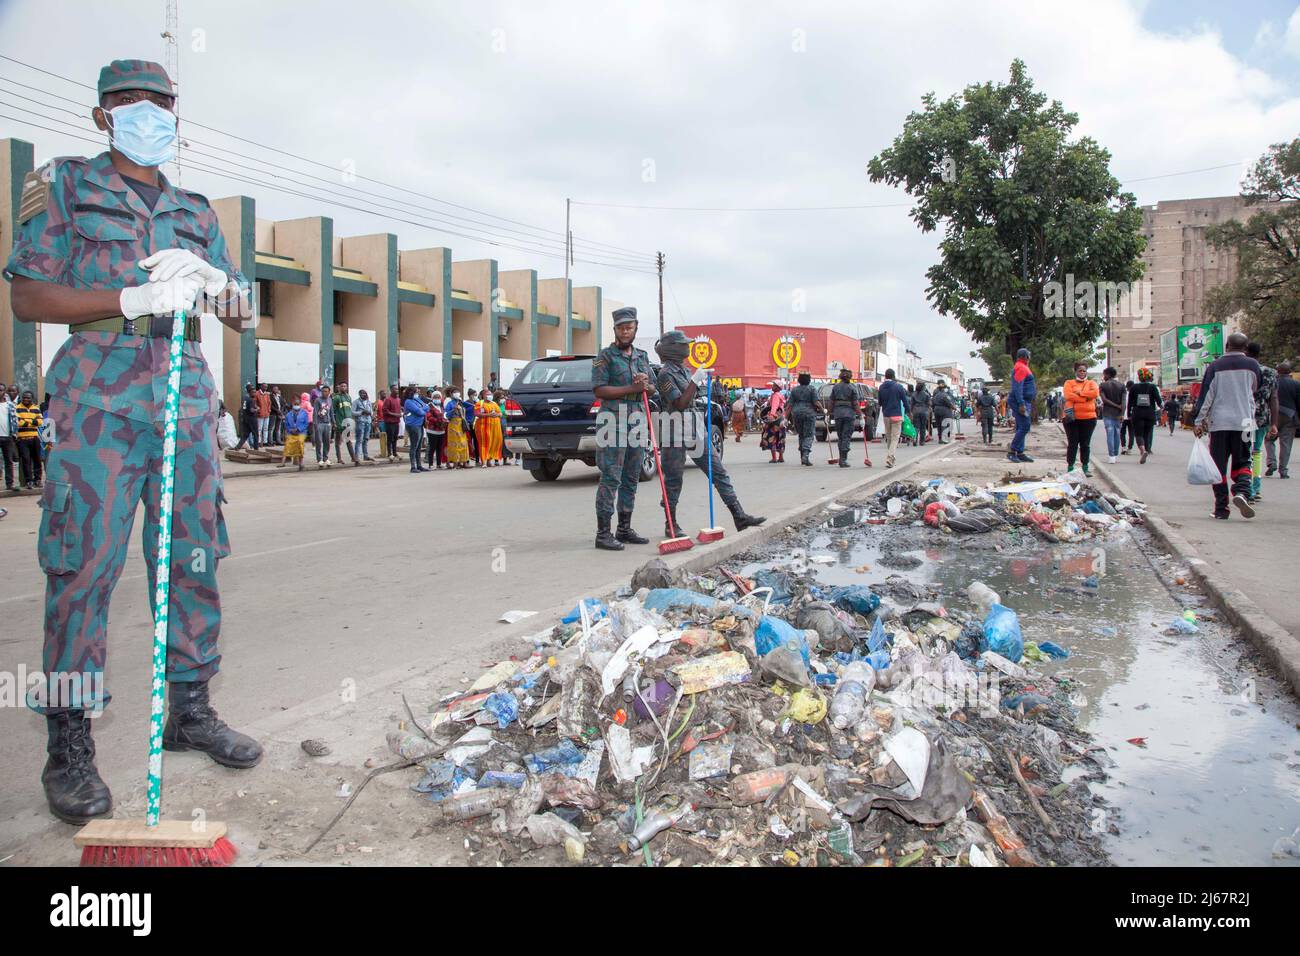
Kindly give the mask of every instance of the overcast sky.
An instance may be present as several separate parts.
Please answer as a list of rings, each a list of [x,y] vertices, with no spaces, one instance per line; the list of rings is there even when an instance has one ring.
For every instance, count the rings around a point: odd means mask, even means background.
[[[503,268],[537,267],[542,277],[563,275],[560,248],[523,227],[346,177],[342,169],[545,230],[560,244],[567,196],[583,202],[714,207],[882,205],[868,210],[752,213],[574,207],[574,235],[642,253],[634,265],[652,271],[655,249],[668,255],[667,323],[755,321],[826,326],[857,336],[892,329],[931,362],[957,358],[976,371],[971,341],[955,321],[933,314],[924,298],[926,268],[936,260],[935,235],[923,236],[909,219],[905,194],[867,180],[865,162],[891,141],[927,90],[947,97],[973,82],[1004,81],[1012,58],[1023,58],[1040,89],[1080,115],[1079,129],[1113,152],[1112,171],[1123,181],[1244,162],[1300,131],[1300,10],[1295,3],[1089,0],[1085,3],[856,3],[542,2],[311,3],[179,0],[182,133],[189,138],[322,177],[326,183],[280,169],[286,189],[335,192],[348,204],[397,206],[376,215],[184,168],[182,184],[214,198],[243,192],[256,198],[259,218],[333,215],[338,235],[395,231],[402,249],[449,244],[458,259],[496,257]],[[102,64],[115,57],[163,58],[164,0],[126,0],[97,6],[68,0],[10,0],[0,3],[0,52],[92,86]],[[0,60],[0,76],[47,92],[0,83],[0,113],[52,126],[14,108],[32,109],[77,124],[77,118],[17,98],[18,94],[79,111],[48,92],[90,103],[93,91]],[[1140,202],[1235,193],[1245,166],[1131,183]],[[654,276],[578,262],[573,277],[653,316],[657,306]],[[0,117],[0,134],[34,140],[38,163],[49,156],[95,152],[95,145]],[[188,119],[323,163],[328,170],[185,124]],[[450,229],[554,250],[554,258],[448,234]],[[428,223],[446,213],[481,221]],[[225,168],[270,183],[267,174]],[[226,153],[229,162],[260,165]]]

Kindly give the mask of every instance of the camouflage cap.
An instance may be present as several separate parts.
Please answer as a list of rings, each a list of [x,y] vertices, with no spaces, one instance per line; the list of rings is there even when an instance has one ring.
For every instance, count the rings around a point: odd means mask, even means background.
[[[170,79],[163,66],[155,62],[132,59],[120,59],[113,61],[101,69],[97,87],[98,95],[102,96],[108,93],[125,90],[146,90],[170,96],[176,96]]]
[[[613,325],[617,326],[625,323],[637,321],[637,311],[635,307],[624,307],[612,312]]]

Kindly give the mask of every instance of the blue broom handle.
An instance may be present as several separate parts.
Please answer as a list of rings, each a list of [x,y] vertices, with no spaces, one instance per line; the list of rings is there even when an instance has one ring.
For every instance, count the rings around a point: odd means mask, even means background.
[[[159,823],[161,794],[163,721],[165,708],[166,658],[168,641],[173,510],[182,356],[186,314],[184,310],[174,312],[170,342],[169,363],[164,417],[162,485],[159,502],[159,532],[155,576],[153,645],[146,825],[155,826]]]
[[[712,409],[711,396],[712,378],[711,370],[707,373],[706,396],[706,422],[707,446],[709,458],[708,463],[709,509],[709,529],[715,528],[714,513],[713,470],[713,461],[714,451],[711,438],[711,423]]]

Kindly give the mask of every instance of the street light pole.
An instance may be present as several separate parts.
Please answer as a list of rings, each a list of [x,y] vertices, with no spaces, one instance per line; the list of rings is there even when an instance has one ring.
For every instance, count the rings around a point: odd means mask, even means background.
[[[661,338],[664,334],[664,314],[663,291],[663,280],[665,261],[665,257],[662,252],[658,252],[656,257],[658,276],[659,334]]]

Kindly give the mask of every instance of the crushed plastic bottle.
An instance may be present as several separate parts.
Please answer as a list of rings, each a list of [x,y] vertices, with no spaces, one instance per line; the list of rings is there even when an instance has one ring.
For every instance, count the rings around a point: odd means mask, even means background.
[[[876,673],[872,666],[864,661],[855,661],[847,666],[838,683],[830,707],[831,722],[836,728],[842,730],[854,725],[860,721],[865,710],[866,703],[875,685]]]
[[[637,850],[659,833],[674,826],[694,809],[693,805],[685,802],[682,806],[670,812],[656,812],[646,816],[643,820],[635,829],[627,842],[629,851]]]
[[[504,788],[491,788],[464,792],[437,803],[434,808],[435,820],[443,822],[463,821],[489,815],[493,810],[507,806],[515,795],[515,791]]]
[[[993,606],[1001,603],[1000,596],[994,591],[982,582],[976,581],[969,585],[967,589],[967,595],[969,599],[978,609],[980,617],[987,617]]]

